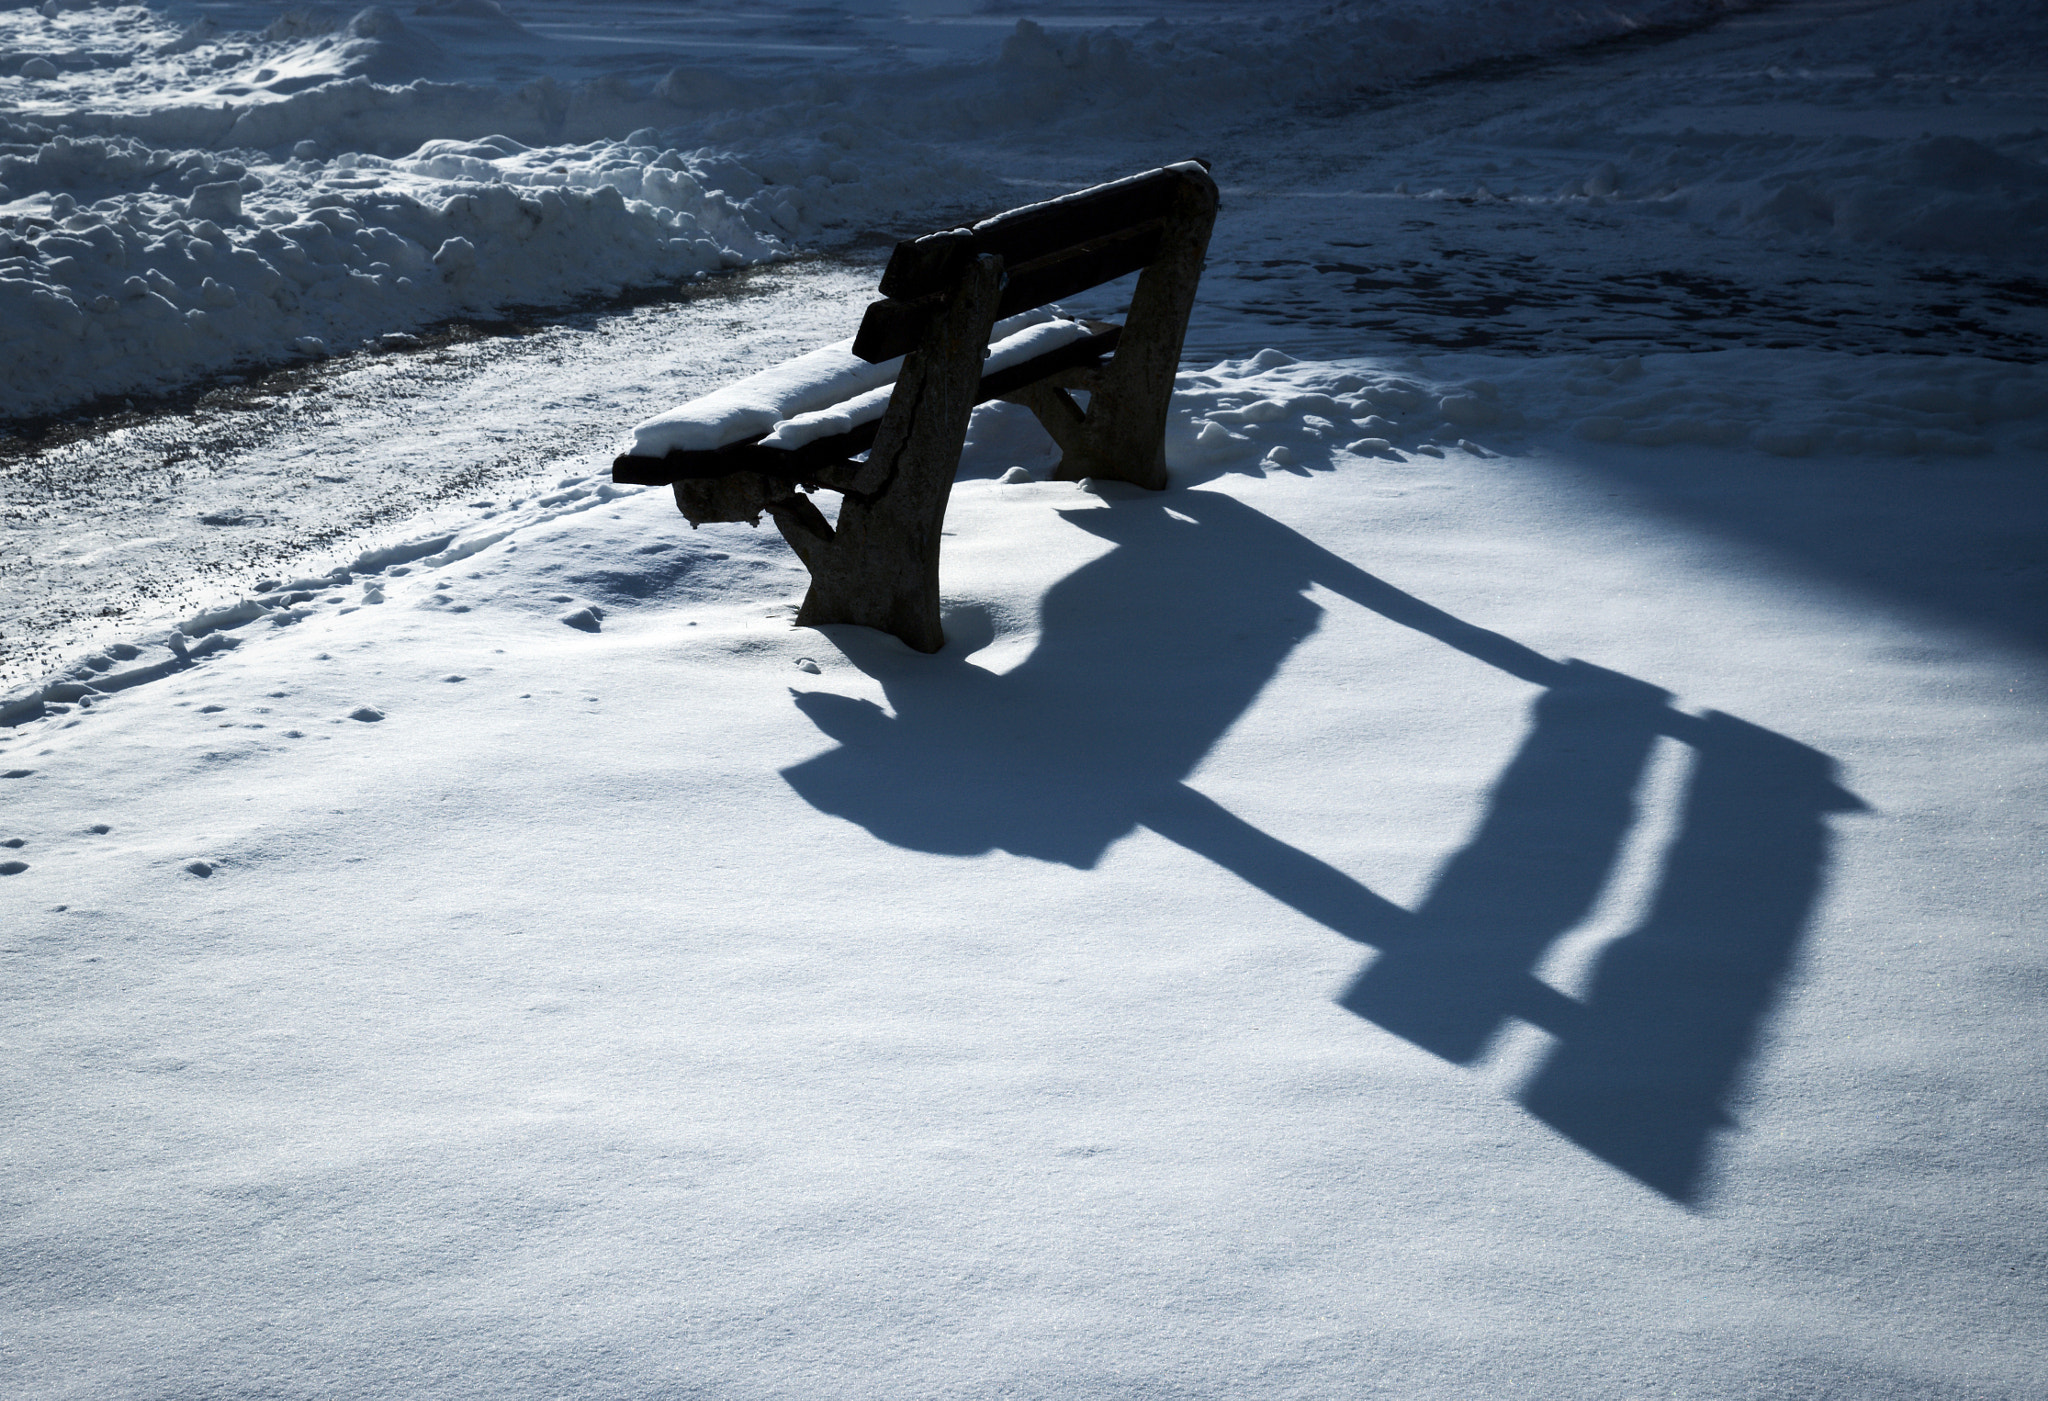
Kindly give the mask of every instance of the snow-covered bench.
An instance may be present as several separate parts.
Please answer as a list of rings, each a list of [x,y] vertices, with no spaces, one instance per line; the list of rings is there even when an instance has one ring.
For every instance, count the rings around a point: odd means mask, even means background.
[[[1205,164],[1187,161],[896,245],[856,337],[787,362],[644,421],[612,469],[616,482],[673,486],[680,510],[691,523],[773,520],[813,577],[798,624],[857,623],[890,632],[921,652],[942,647],[937,580],[941,526],[971,412],[976,404],[1001,398],[1031,408],[1063,452],[1055,477],[1115,479],[1158,490],[1165,486],[1164,430],[1182,343],[1218,201]],[[1044,309],[1050,304],[1142,268],[1124,326],[1074,320]],[[821,487],[843,494],[835,527],[808,497]]]

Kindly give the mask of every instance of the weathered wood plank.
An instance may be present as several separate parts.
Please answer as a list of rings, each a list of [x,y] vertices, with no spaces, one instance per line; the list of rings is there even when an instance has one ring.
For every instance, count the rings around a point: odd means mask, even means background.
[[[1155,220],[1058,251],[1021,267],[1010,265],[997,312],[999,319],[1061,300],[1144,268],[1157,258],[1166,230],[1164,220]],[[870,363],[878,363],[907,353],[942,308],[942,298],[928,297],[914,302],[888,298],[873,302],[866,309],[852,352]]]
[[[935,295],[914,300],[885,298],[872,302],[865,310],[851,348],[854,355],[870,364],[878,364],[905,354],[919,342],[931,322],[943,309],[943,297]]]
[[[908,301],[945,292],[968,256],[999,255],[1013,274],[1019,267],[1169,215],[1191,179],[1214,188],[1200,162],[1183,162],[1002,213],[978,223],[968,231],[951,230],[898,244],[878,287],[885,297]]]
[[[909,300],[938,294],[955,285],[974,253],[974,235],[970,229],[961,228],[941,231],[896,243],[877,288],[886,297]]]
[[[1108,237],[1080,244],[1055,255],[1012,269],[999,304],[999,315],[1009,315],[1059,301],[1144,268],[1157,259],[1166,231],[1165,221],[1152,221]]]

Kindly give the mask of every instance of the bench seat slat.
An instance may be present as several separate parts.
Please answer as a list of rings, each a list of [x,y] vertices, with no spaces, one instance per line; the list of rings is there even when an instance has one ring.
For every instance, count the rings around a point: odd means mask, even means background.
[[[677,481],[714,478],[738,471],[755,471],[787,480],[803,480],[821,469],[844,461],[872,447],[881,421],[877,419],[858,425],[848,432],[814,440],[792,451],[760,445],[765,433],[713,450],[673,451],[662,457],[622,455],[614,460],[612,478],[617,484],[671,485]],[[1114,350],[1123,328],[1112,326],[1021,363],[982,377],[975,402],[981,403],[1005,397],[1062,371],[1092,367]]]

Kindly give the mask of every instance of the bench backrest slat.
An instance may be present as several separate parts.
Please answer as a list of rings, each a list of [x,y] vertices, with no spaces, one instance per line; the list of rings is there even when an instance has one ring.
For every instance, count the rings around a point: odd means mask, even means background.
[[[999,214],[966,230],[950,230],[897,244],[877,289],[886,297],[910,300],[949,290],[970,258],[990,254],[1001,256],[1010,270],[1170,215],[1191,178],[1208,179],[1200,164],[1188,161]]]
[[[1061,249],[1052,256],[1011,268],[998,302],[997,317],[1005,317],[1047,305],[1143,268],[1157,257],[1164,231],[1162,221],[1151,221],[1095,241]],[[913,302],[888,297],[869,304],[852,347],[854,355],[873,364],[892,359],[913,350],[937,309],[930,300]]]

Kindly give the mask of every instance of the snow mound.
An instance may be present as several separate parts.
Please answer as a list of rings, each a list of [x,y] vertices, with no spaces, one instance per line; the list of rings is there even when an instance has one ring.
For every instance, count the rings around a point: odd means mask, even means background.
[[[0,182],[37,184],[45,193],[0,212],[0,316],[21,329],[0,346],[0,418],[45,413],[94,396],[160,390],[203,373],[346,346],[377,333],[512,304],[553,304],[785,257],[800,232],[844,219],[863,199],[840,191],[825,173],[836,161],[818,152],[792,172],[813,185],[773,185],[728,155],[664,146],[652,132],[576,147],[531,147],[504,135],[427,142],[397,159],[357,153],[262,167],[256,153],[173,152],[124,137],[76,138],[33,127],[12,129],[32,140],[0,147]],[[907,161],[883,187],[893,192],[924,171],[938,188],[959,182],[965,168],[946,161]]]
[[[597,40],[530,30],[490,0],[440,0],[404,10],[374,5],[349,17],[293,8],[261,27],[233,28],[238,10],[221,7],[181,30],[162,12],[131,5],[0,10],[0,50],[26,56],[0,68],[0,313],[16,330],[0,353],[0,419],[49,414],[97,397],[160,390],[204,374],[345,348],[358,339],[513,304],[558,304],[782,257],[798,245],[991,194],[989,175],[927,143],[1051,125],[1091,134],[1181,130],[1190,118],[1397,83],[1478,59],[1584,42],[1651,24],[1697,22],[1738,7],[1737,0],[1622,0],[1595,12],[1501,3],[1454,14],[1433,0],[1313,9],[1256,23],[1227,18],[1051,29],[1030,20],[926,51],[932,26],[874,30],[873,42],[816,62],[789,58],[780,11],[729,22],[763,51],[746,62],[682,63],[657,78]],[[680,14],[645,20],[656,29],[696,22]]]
[[[672,451],[707,451],[769,431],[780,423],[893,383],[901,368],[902,357],[873,364],[853,355],[851,337],[745,378],[655,416],[634,427],[623,449],[635,455],[657,457]]]

